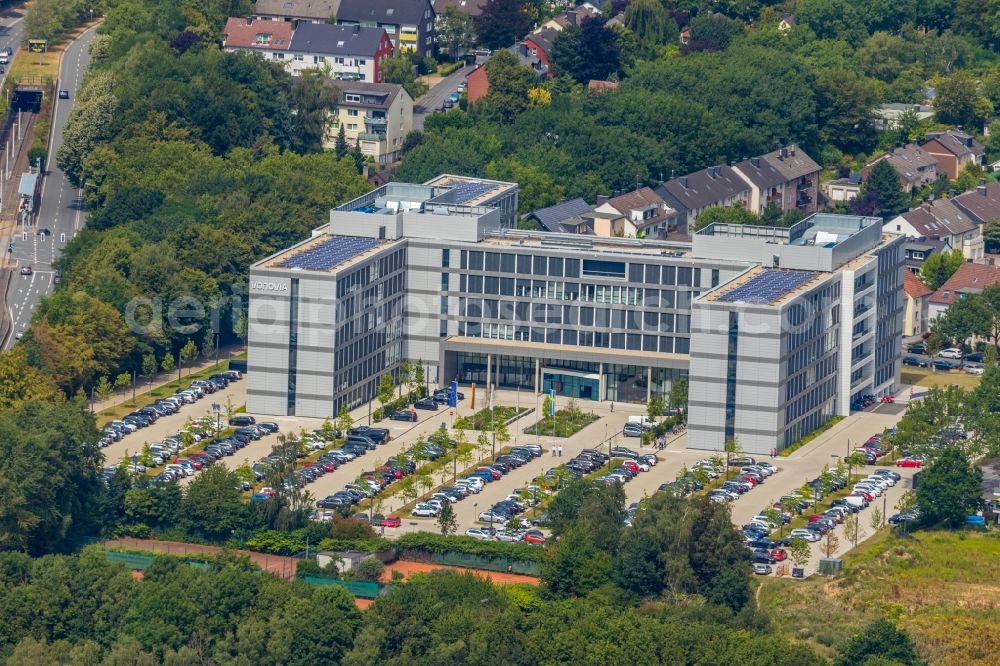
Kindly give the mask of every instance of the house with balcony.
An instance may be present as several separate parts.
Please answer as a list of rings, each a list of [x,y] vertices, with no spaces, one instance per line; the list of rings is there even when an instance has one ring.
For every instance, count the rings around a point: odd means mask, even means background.
[[[798,208],[807,213],[815,213],[818,208],[818,189],[821,167],[807,154],[796,145],[792,144],[761,156],[762,160],[767,162],[785,178],[785,184],[782,190],[781,210],[786,211]]]
[[[886,222],[883,227],[887,232],[901,234],[914,239],[934,239],[946,241],[951,248],[960,249],[967,260],[972,261],[981,259],[984,255],[984,246],[980,223],[954,203],[956,200],[942,199],[927,202]]]
[[[596,236],[611,237],[647,238],[665,240],[669,233],[677,229],[677,222],[681,215],[650,187],[643,187],[636,190],[610,198],[606,197],[599,197],[592,213],[584,213],[580,216],[593,221],[590,226]]]
[[[947,240],[932,238],[918,238],[916,239],[908,238],[905,245],[905,253],[904,266],[908,272],[919,275],[923,265],[933,254],[948,251],[952,249]]]
[[[928,322],[932,321],[944,313],[951,304],[968,295],[981,293],[986,287],[1000,283],[1000,268],[988,264],[964,263],[958,269],[939,289],[929,296],[928,307]]]
[[[951,130],[944,132],[927,133],[925,143],[920,145],[923,150],[936,158],[942,171],[947,174],[948,178],[954,180],[968,165],[982,165],[983,161],[984,147],[970,135],[956,130]]]
[[[520,58],[529,60],[536,71],[544,71],[547,79],[552,77],[552,69],[549,55],[551,51],[553,43],[560,31],[550,28],[540,28],[527,36],[516,46]]]
[[[751,186],[731,167],[722,165],[710,167],[694,173],[678,177],[662,183],[655,188],[655,192],[661,196],[668,205],[679,213],[676,225],[678,233],[685,236],[693,230],[697,216],[707,208],[740,205],[745,207],[749,205],[751,196]]]
[[[886,161],[892,166],[899,176],[902,189],[908,193],[927,185],[933,185],[945,173],[940,170],[938,159],[924,150],[918,144],[912,143],[894,149],[880,156],[867,164],[862,170],[862,181],[866,181],[872,169],[877,164],[882,161]]]
[[[756,214],[760,215],[769,204],[782,206],[784,199],[784,188],[787,182],[785,176],[774,167],[766,160],[760,157],[754,157],[737,164],[732,168],[750,187],[750,195],[747,209]]]
[[[341,25],[359,25],[364,27],[381,28],[385,30],[396,49],[400,52],[415,51],[425,57],[432,57],[434,49],[436,15],[431,0],[340,0],[336,15],[336,22]]]
[[[379,167],[399,162],[404,138],[413,128],[413,100],[402,85],[356,81],[349,84],[335,84],[341,92],[337,108],[331,115],[329,128],[325,138],[325,148],[334,149],[341,126],[345,129],[345,138],[350,146],[357,147],[366,156],[371,157]]]
[[[294,75],[306,69],[320,69],[329,73],[330,78],[338,80],[382,82],[381,62],[393,56],[393,46],[385,30],[371,27],[304,23],[298,25],[293,32],[291,45],[286,56],[285,67]]]
[[[907,270],[904,274],[903,284],[904,290],[904,306],[903,337],[919,336],[928,330],[928,310],[929,298],[934,292],[912,272]]]
[[[281,21],[274,21],[250,17],[245,18],[231,17],[227,21],[223,34],[223,49],[227,52],[239,51],[257,53],[266,60],[284,60],[290,47],[293,33],[293,24]]]

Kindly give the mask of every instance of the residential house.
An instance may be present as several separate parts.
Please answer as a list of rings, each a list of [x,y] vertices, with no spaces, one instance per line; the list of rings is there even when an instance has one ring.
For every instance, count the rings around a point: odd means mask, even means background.
[[[917,144],[913,143],[898,147],[868,163],[862,170],[862,180],[866,181],[872,169],[878,162],[887,161],[899,175],[901,186],[904,191],[909,193],[924,186],[935,183],[944,174],[940,169],[938,159],[925,151]]]
[[[340,0],[257,0],[256,5],[255,17],[265,20],[287,22],[303,22],[324,23],[335,17],[340,4]]]
[[[903,234],[911,238],[929,238],[947,241],[951,248],[960,249],[967,260],[974,261],[982,258],[984,254],[984,246],[980,223],[956,205],[953,200],[943,199],[927,202],[886,222],[884,226],[886,231]]]
[[[783,195],[786,182],[785,176],[774,167],[769,161],[759,157],[754,157],[734,165],[734,171],[751,187],[748,209],[755,214],[761,214],[768,205],[773,204],[780,207],[784,199]]]
[[[850,176],[829,181],[823,185],[823,189],[826,196],[830,201],[837,202],[847,202],[857,197],[860,193],[862,185],[862,175],[858,173]]]
[[[477,65],[475,69],[466,76],[467,87],[467,94],[468,103],[472,104],[488,94],[489,90],[489,83],[486,68],[487,60]],[[508,49],[517,56],[521,65],[531,67],[535,72],[540,81],[549,78],[549,69],[547,65],[537,54],[533,55],[525,43],[522,42]]]
[[[434,0],[433,5],[433,9],[437,18],[441,17],[449,7],[453,7],[462,13],[473,18],[477,17],[482,14],[483,7],[488,0]]]
[[[293,32],[293,25],[288,22],[264,20],[251,17],[245,18],[230,17],[227,21],[223,34],[223,49],[228,52],[243,51],[257,53],[267,60],[280,60],[285,58],[291,43]]]
[[[985,179],[981,179],[975,189],[952,198],[953,203],[964,212],[969,215],[981,225],[995,221],[1000,220],[1000,183],[994,182],[987,183]]]
[[[581,215],[592,220],[593,233],[598,236],[609,237],[615,236],[634,237],[647,237],[657,239],[667,239],[668,233],[676,229],[680,214],[650,187],[642,187],[637,190],[616,196],[612,198],[599,197],[592,213]]]
[[[918,238],[916,239],[907,239],[904,250],[905,254],[904,265],[907,271],[919,276],[923,264],[934,254],[952,250],[948,241],[943,239],[925,238]]]
[[[922,335],[928,328],[928,307],[929,299],[933,291],[914,274],[910,271],[904,271],[903,283],[905,299],[903,329],[903,337],[910,337]]]
[[[531,66],[538,71],[544,70],[546,78],[551,78],[552,73],[551,63],[549,58],[554,40],[558,34],[558,30],[543,27],[533,32],[523,39],[517,47],[520,56],[531,62]]]
[[[900,103],[890,103],[882,105],[874,110],[874,127],[880,131],[899,129],[899,120],[906,112],[912,112],[917,120],[924,120],[933,117],[934,113],[933,107],[928,105]]]
[[[1000,283],[1000,268],[986,264],[964,263],[958,269],[944,284],[929,297],[928,304],[928,322],[932,321],[942,314],[953,303],[961,298],[970,294],[981,293],[986,287]]]
[[[392,56],[394,49],[386,31],[380,28],[341,25],[302,23],[295,28],[285,67],[295,75],[306,69],[322,69],[329,72],[331,79],[382,82],[381,63]]]
[[[340,127],[344,127],[346,139],[349,145],[358,147],[363,154],[370,157],[381,167],[399,161],[405,136],[413,129],[413,100],[401,85],[356,81],[339,87],[340,97],[336,111],[332,114],[330,129],[326,136],[325,147],[331,150],[335,145]]]
[[[558,233],[593,234],[592,224],[594,219],[588,216],[593,213],[595,207],[589,204],[582,198],[575,198],[558,204],[530,212],[525,218],[537,224],[543,230]]]
[[[971,136],[955,130],[945,132],[927,133],[925,143],[920,145],[926,152],[932,155],[938,160],[941,170],[948,175],[949,179],[955,180],[965,167],[969,165],[982,165],[984,151],[984,147]]]
[[[609,91],[616,90],[619,86],[619,82],[615,81],[598,80],[593,79],[588,82],[586,90],[588,94],[602,94]]]
[[[555,16],[541,25],[540,29],[551,29],[559,32],[571,25],[579,25],[589,18],[599,17],[602,13],[600,9],[591,3],[586,3],[573,7]]]
[[[434,48],[435,13],[430,0],[341,0],[336,15],[338,24],[380,28],[387,32],[394,45],[400,52],[415,51],[426,57],[432,57]]]
[[[778,25],[778,30],[783,33],[788,33],[795,27],[796,23],[796,17],[792,14],[785,14],[779,22]]]
[[[807,213],[815,213],[818,208],[818,189],[821,167],[808,155],[793,144],[760,156],[785,177],[786,181],[784,188],[781,208],[784,212],[798,207]]]
[[[745,207],[750,203],[751,187],[731,166],[714,166],[694,173],[669,180],[656,187],[655,191],[666,201],[669,206],[679,212],[678,231],[685,236],[693,229],[696,218],[704,210],[711,207],[740,205]]]

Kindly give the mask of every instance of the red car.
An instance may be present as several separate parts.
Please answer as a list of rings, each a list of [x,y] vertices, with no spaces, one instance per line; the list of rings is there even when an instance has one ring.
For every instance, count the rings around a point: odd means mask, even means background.
[[[824,516],[816,514],[814,515],[809,516],[808,521],[810,524],[819,520]]]
[[[901,467],[918,468],[922,466],[922,462],[918,459],[912,458],[903,458],[896,461],[896,466]]]
[[[628,469],[637,475],[640,471],[640,469],[636,463],[626,461],[622,463],[622,466]]]
[[[866,501],[870,502],[874,501],[874,496],[868,493],[861,491],[857,491],[851,494],[863,497]]]
[[[200,460],[193,458],[189,459],[181,459],[182,461],[187,460],[197,471],[203,468],[204,463]]]
[[[749,476],[741,476],[737,478],[742,481],[745,481],[751,484],[751,486],[756,486],[758,482],[756,480]]]
[[[787,551],[781,548],[777,548],[770,551],[769,557],[777,562],[783,561],[787,559],[788,557]]]
[[[531,544],[542,544],[546,542],[546,538],[542,532],[538,530],[528,530],[522,537],[522,541]]]
[[[501,478],[501,474],[498,471],[488,467],[480,467],[475,470],[475,474],[482,474],[488,472],[495,481]]]
[[[400,527],[401,523],[401,519],[396,515],[391,514],[386,516],[382,524],[385,527]]]

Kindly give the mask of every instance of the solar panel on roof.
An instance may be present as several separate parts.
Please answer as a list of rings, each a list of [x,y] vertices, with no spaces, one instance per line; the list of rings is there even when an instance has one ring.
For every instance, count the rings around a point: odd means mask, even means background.
[[[332,236],[327,240],[284,260],[275,266],[283,268],[295,268],[322,271],[329,270],[371,249],[380,243],[378,239],[370,238],[343,236]]]
[[[453,200],[455,204],[462,204],[475,199],[485,194],[494,188],[494,184],[490,183],[472,182],[461,182],[454,186],[454,198]]]
[[[788,271],[770,270],[761,273],[742,285],[718,297],[717,301],[728,302],[744,302],[760,304],[768,304],[794,290],[814,277],[817,273],[804,271]]]

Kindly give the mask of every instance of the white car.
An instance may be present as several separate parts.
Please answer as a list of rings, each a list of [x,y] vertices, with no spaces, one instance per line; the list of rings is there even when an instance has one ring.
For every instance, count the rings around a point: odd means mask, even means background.
[[[504,530],[497,533],[496,537],[498,541],[505,542],[519,542],[524,533],[523,531],[512,531]]]
[[[439,509],[427,503],[417,504],[410,514],[415,517],[436,517],[439,513]]]
[[[465,535],[481,540],[489,540],[493,539],[493,534],[489,530],[480,528],[469,528],[465,533]]]
[[[820,541],[821,537],[818,533],[807,529],[800,528],[798,529],[793,529],[789,534],[789,538],[801,538],[808,542]]]
[[[964,369],[966,373],[973,375],[984,375],[984,366],[966,366]]]
[[[641,472],[647,472],[651,469],[648,463],[630,458],[623,461],[626,463],[634,463],[638,467]]]
[[[957,359],[963,358],[963,354],[961,350],[956,348],[949,348],[943,350],[938,353],[938,356],[942,358]]]
[[[505,523],[509,520],[507,516],[499,513],[495,514],[491,511],[484,511],[479,514],[478,519],[480,521],[490,523]]]

